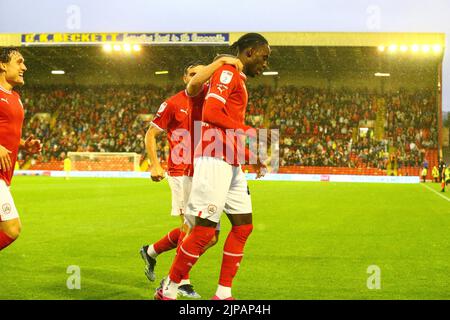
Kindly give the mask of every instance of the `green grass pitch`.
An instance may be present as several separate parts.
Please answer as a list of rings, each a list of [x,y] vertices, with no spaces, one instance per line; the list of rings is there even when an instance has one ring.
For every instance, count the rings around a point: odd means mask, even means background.
[[[254,230],[247,244],[244,258],[234,283],[233,294],[239,299],[450,299],[450,215],[449,190],[441,197],[421,184],[408,185],[282,182],[253,181],[249,183],[252,195],[254,214]],[[0,253],[0,299],[152,299],[154,289],[169,269],[175,251],[161,255],[156,266],[157,280],[150,284],[143,272],[144,264],[138,252],[143,244],[153,242],[178,225],[178,218],[169,217],[170,191],[166,181],[155,183],[145,179],[69,179],[42,177],[15,177],[11,190],[23,224],[23,231],[18,240]],[[222,246],[231,225],[223,215],[221,236],[218,244],[203,255],[191,272],[192,283],[205,300],[214,296],[220,269]],[[69,276],[66,269],[72,265],[79,266],[81,271],[81,289],[68,290],[66,283]],[[366,271],[371,264],[380,267],[380,289],[368,289],[367,282],[371,274]],[[427,187],[440,191],[438,184],[426,183]]]

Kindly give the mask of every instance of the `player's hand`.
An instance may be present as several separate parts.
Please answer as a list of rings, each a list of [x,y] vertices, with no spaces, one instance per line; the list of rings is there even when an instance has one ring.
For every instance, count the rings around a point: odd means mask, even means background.
[[[240,73],[243,69],[243,64],[240,59],[232,57],[226,56],[222,57],[221,56],[220,61],[222,61],[224,65],[225,64],[236,66],[235,67]]]
[[[10,155],[12,152],[4,147],[0,145],[0,171],[4,171],[5,172],[10,170],[12,166]]]
[[[164,170],[160,165],[155,165],[151,170],[151,177],[152,181],[157,182],[158,182],[164,179],[165,175],[165,171]]]
[[[255,163],[253,166],[254,171],[255,169],[256,175],[256,179],[258,179],[264,177],[267,173],[267,166],[262,162],[261,162],[259,158],[256,165]]]
[[[26,151],[31,154],[36,154],[40,153],[42,149],[42,145],[40,141],[41,140],[35,139],[36,138],[32,135],[30,135],[25,141],[23,146]]]

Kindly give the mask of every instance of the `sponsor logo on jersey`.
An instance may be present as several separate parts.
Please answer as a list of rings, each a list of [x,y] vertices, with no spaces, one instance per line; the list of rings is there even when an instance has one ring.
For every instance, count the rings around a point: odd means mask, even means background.
[[[9,103],[9,101],[5,98],[0,98],[0,100],[6,102],[8,105]]]
[[[186,114],[188,114],[188,112],[186,110],[182,109],[180,109],[180,111]]]
[[[231,82],[233,75],[233,73],[231,71],[225,70],[223,71],[222,72],[220,78],[220,82],[224,84],[229,84]]]

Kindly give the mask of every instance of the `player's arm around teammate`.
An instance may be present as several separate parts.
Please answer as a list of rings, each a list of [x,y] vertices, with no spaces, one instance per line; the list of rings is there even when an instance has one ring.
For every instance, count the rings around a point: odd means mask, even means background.
[[[237,70],[241,72],[243,68],[243,64],[237,57],[226,55],[220,55],[210,64],[201,68],[197,68],[195,73],[190,80],[187,85],[186,89],[189,96],[195,96],[200,93],[204,85],[219,68],[226,64],[230,65],[234,65]]]

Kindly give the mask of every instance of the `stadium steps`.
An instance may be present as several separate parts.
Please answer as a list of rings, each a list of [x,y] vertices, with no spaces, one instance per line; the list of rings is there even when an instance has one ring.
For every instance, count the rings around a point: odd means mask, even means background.
[[[428,165],[427,179],[431,180],[433,179],[432,174],[432,170],[434,166],[438,167],[438,150],[436,149],[427,149],[425,154],[425,158],[428,162],[429,166]]]
[[[145,172],[148,171],[149,166],[148,161],[147,157],[146,159],[145,157],[144,162],[143,160],[140,166],[140,170],[141,172]]]
[[[57,122],[58,117],[59,115],[59,111],[56,111],[56,112],[52,114],[52,116],[50,120],[50,129],[54,129]]]
[[[352,137],[353,141],[358,141],[359,126],[355,127],[353,127],[352,133]]]
[[[386,111],[385,104],[383,99],[380,99],[377,104],[377,111],[375,125],[375,138],[378,142],[379,141],[383,139],[385,134],[385,130],[384,125],[386,121]]]
[[[443,159],[446,164],[450,164],[450,146],[446,147],[443,147]]]

